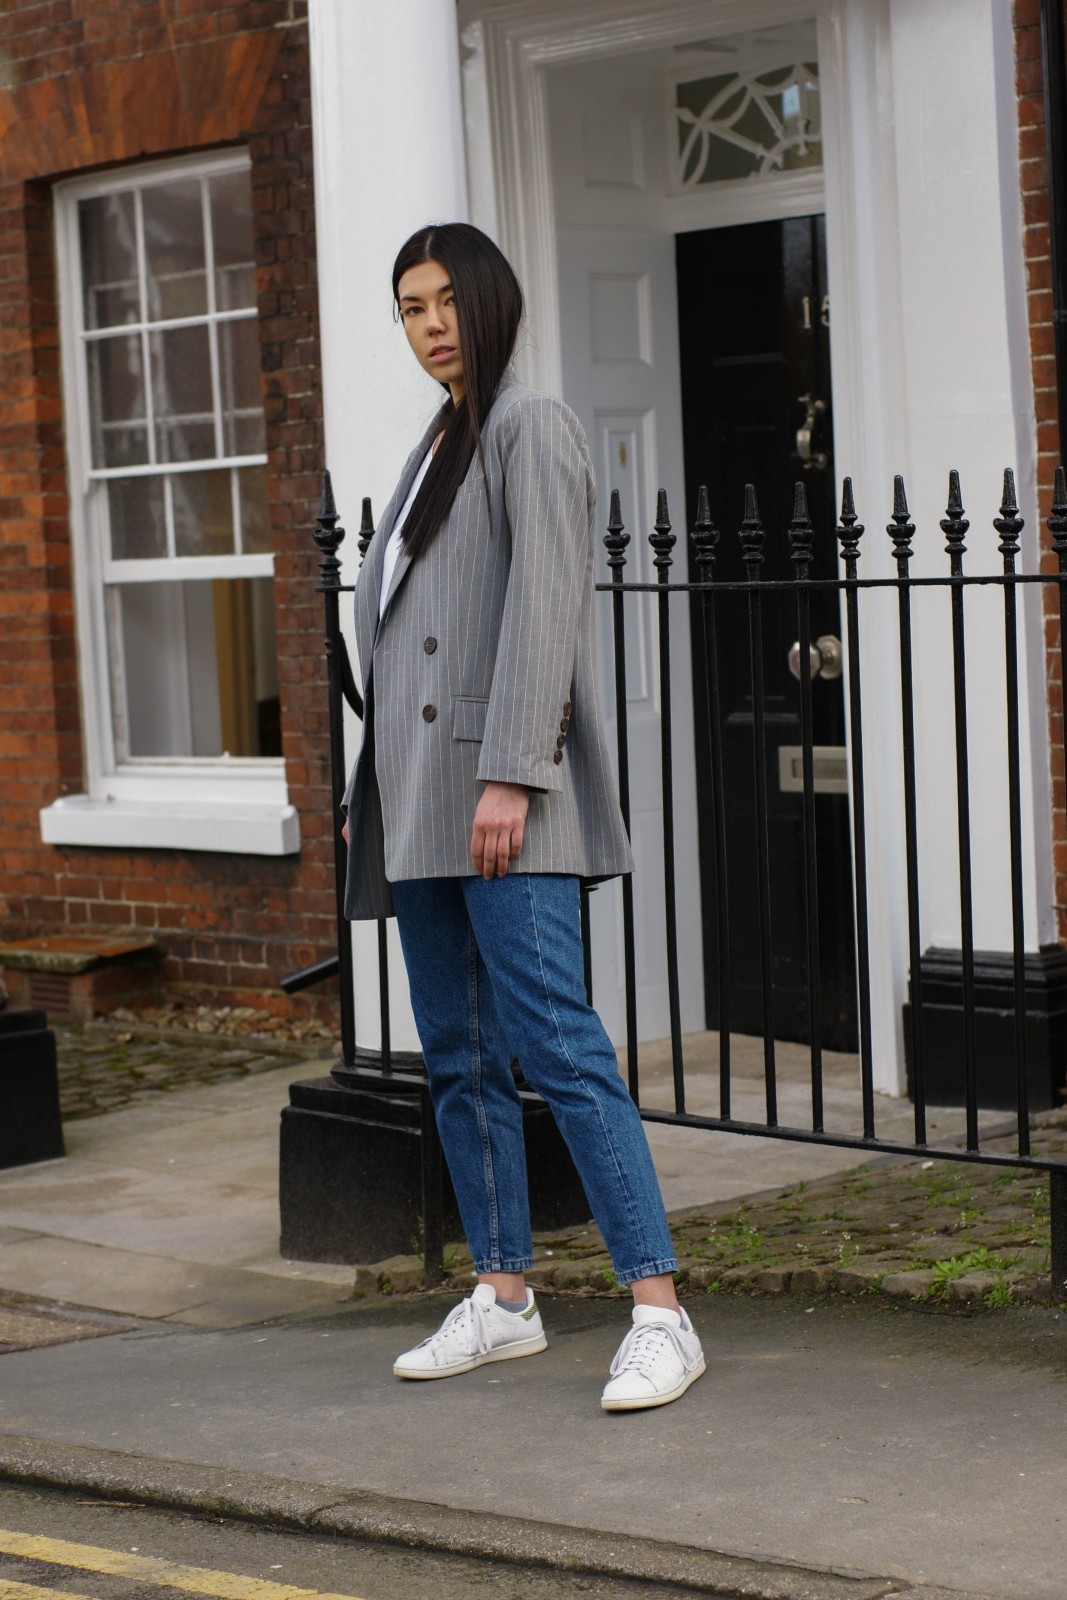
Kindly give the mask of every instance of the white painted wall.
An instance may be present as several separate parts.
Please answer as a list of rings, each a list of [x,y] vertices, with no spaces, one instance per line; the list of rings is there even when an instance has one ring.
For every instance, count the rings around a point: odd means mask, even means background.
[[[390,494],[404,460],[441,399],[439,388],[418,369],[392,316],[391,269],[399,245],[413,230],[431,221],[465,220],[467,205],[455,0],[311,0],[309,11],[317,250],[326,458],[349,539],[343,549],[345,582],[354,582],[358,565],[356,542],[362,496],[370,494],[379,512]],[[355,924],[356,1040],[365,1047],[380,1045],[375,924]],[[395,924],[390,924],[393,1043],[396,1048],[417,1048]],[[347,745],[353,755],[358,746],[358,725],[349,718]],[[349,629],[348,642],[355,666],[354,644]]]
[[[917,530],[915,575],[947,572],[939,520],[946,502],[948,468],[958,467],[972,525],[966,571],[1000,571],[991,518],[999,501],[1003,466],[1015,466],[1025,518],[1023,569],[1036,568],[1032,398],[1029,385],[1010,8],[996,0],[943,0],[935,8],[916,0],[834,0],[820,18],[820,64],[824,95],[837,463],[855,478],[859,513],[868,526],[861,566],[867,576],[894,572],[885,524],[892,509],[892,473],[904,473]],[[900,1010],[908,978],[900,753],[895,599],[867,603],[863,657],[867,739],[874,1028],[880,1087],[904,1084]],[[960,943],[953,753],[951,644],[946,595],[914,601],[922,946]],[[976,947],[1011,948],[1004,740],[1003,610],[998,593],[967,597]],[[1027,947],[1051,937],[1050,829],[1039,596],[1024,602],[1023,765]]]

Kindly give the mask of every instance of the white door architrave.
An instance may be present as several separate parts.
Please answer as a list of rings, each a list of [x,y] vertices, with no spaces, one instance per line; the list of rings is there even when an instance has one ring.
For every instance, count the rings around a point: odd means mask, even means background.
[[[851,476],[869,533],[863,547],[865,576],[892,575],[890,544],[880,530],[890,510],[893,473],[905,473],[918,526],[915,575],[942,570],[939,515],[949,466],[959,467],[972,514],[986,530],[1001,465],[1015,464],[1026,523],[1024,566],[1036,567],[1035,449],[1026,310],[1010,9],[981,0],[945,0],[935,9],[912,0],[813,0],[803,10],[816,21],[823,125],[836,461]],[[503,5],[464,5],[469,166],[477,220],[493,230],[514,262],[527,291],[532,339],[522,358],[529,381],[555,393],[561,389],[560,311],[545,69],[570,62],[594,61],[798,20],[795,0],[583,0],[517,0]],[[869,838],[877,840],[868,876],[876,1086],[894,1093],[904,1089],[901,1011],[908,979],[900,752],[895,737],[867,741],[866,794]],[[950,643],[941,618],[916,612],[916,659],[924,688],[917,723],[923,947],[960,944],[954,828],[946,806],[945,686],[951,683]],[[1053,938],[1048,761],[1040,606],[1024,602],[1024,850],[1027,948]],[[975,944],[992,949],[1011,947],[1003,855],[1005,804],[998,787],[986,786],[972,816],[973,855],[989,862],[976,905]],[[895,626],[888,609],[872,607],[861,644],[865,701],[883,729],[900,728]],[[975,728],[1003,701],[1003,661],[990,620],[976,601],[975,629],[985,648],[971,650],[969,691]],[[995,551],[985,533],[974,545],[974,570],[993,570]],[[963,255],[983,271],[960,274]]]

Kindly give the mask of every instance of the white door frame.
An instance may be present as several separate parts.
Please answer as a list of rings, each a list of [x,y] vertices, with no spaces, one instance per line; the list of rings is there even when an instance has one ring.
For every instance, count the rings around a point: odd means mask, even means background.
[[[579,8],[570,0],[517,0],[488,8],[481,15],[485,103],[487,107],[498,237],[516,266],[527,296],[532,342],[523,355],[528,379],[534,386],[558,394],[561,387],[560,329],[554,212],[546,113],[545,67],[641,52],[691,40],[798,20],[795,0],[602,0],[584,0]]]
[[[822,101],[836,462],[853,477],[861,515],[871,529],[862,549],[865,576],[892,576],[890,543],[883,533],[894,472],[906,474],[921,535],[913,572],[938,572],[941,553],[936,529],[949,465],[964,471],[969,510],[988,524],[991,462],[1017,465],[1031,571],[1036,518],[1032,388],[1016,352],[1028,348],[1015,104],[1012,97],[1010,11],[991,0],[944,0],[935,13],[917,0],[647,0],[515,0],[484,8],[463,39],[472,53],[465,70],[481,138],[468,149],[473,191],[486,197],[484,218],[513,259],[527,290],[532,338],[522,360],[530,382],[558,394],[561,374],[555,232],[543,68],[800,20],[798,13],[815,18]],[[908,979],[900,756],[893,740],[868,740],[865,783],[869,837],[878,841],[868,880],[876,1086],[894,1093],[904,1089],[902,1010]],[[1030,605],[1024,631],[1024,781],[1027,947],[1035,948],[1051,930],[1050,803],[1040,614]],[[919,792],[925,945],[959,943],[957,886],[936,783],[945,747],[932,710],[920,706],[917,742],[927,777]],[[865,703],[872,699],[883,726],[900,727],[895,635],[888,613],[868,618],[862,645]],[[946,678],[946,638],[935,628],[916,645],[933,705]],[[984,660],[970,652],[975,727],[996,692],[995,648]],[[997,800],[974,825],[973,849],[999,853],[1004,827]],[[983,910],[986,947],[1009,948],[992,882]],[[962,278],[944,265],[946,239],[984,269]],[[973,569],[990,570],[991,553],[983,543]],[[961,139],[968,143],[970,163],[957,159]]]

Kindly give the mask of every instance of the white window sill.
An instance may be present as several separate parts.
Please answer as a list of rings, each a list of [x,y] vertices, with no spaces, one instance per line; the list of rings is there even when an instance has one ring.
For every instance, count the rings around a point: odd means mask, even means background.
[[[178,849],[233,854],[278,856],[298,853],[300,846],[299,819],[295,808],[285,802],[203,801],[103,800],[81,795],[61,798],[40,811],[42,841],[46,843],[141,849]]]

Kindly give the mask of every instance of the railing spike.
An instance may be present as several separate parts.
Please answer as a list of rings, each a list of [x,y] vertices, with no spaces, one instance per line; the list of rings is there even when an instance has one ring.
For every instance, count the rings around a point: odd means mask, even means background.
[[[334,499],[329,471],[324,468],[322,478],[322,493],[317,524],[313,531],[313,537],[321,553],[319,565],[320,586],[325,589],[335,589],[340,586],[341,565],[337,552],[345,537],[345,529],[339,525],[339,517]]]
[[[939,523],[946,536],[946,553],[950,556],[952,576],[962,576],[962,557],[966,551],[964,539],[970,525],[963,508],[959,472],[953,468],[949,475],[949,492],[945,517]]]
[[[367,550],[375,532],[372,510],[371,497],[363,497],[361,523],[357,541],[361,559],[366,555]]]
[[[1004,469],[1002,499],[999,516],[993,519],[993,527],[1000,534],[999,551],[1005,559],[1006,571],[1014,571],[1014,560],[1020,549],[1019,535],[1025,525],[1023,518],[1019,516],[1014,473],[1009,467]]]
[[[338,515],[332,487],[332,479],[329,469],[324,468],[322,474],[322,489],[319,514],[319,520],[324,522]]]
[[[712,569],[716,554],[716,546],[720,536],[711,516],[707,485],[701,484],[698,489],[697,510],[691,537],[700,580],[710,582],[712,578]]]
[[[607,563],[610,568],[620,571],[626,562],[625,552],[630,540],[621,516],[621,500],[619,490],[613,488],[610,494],[608,523],[603,542],[608,552]]]
[[[671,552],[676,542],[676,536],[672,533],[666,491],[660,487],[657,496],[657,513],[653,532],[648,539],[655,552],[654,563],[657,569],[666,572],[672,564]]]
[[[796,481],[794,491],[794,514],[788,530],[791,558],[797,569],[797,578],[806,577],[806,570],[813,558],[813,547],[814,532],[809,515],[805,485],[802,481]]]
[[[886,527],[894,545],[894,556],[898,563],[898,572],[900,576],[907,576],[907,564],[913,555],[912,540],[916,530],[915,523],[911,522],[903,476],[898,474],[894,478],[894,504],[891,522]]]
[[[739,532],[739,537],[742,547],[742,560],[753,568],[750,577],[755,577],[755,570],[763,560],[763,547],[765,540],[765,533],[760,519],[755,488],[753,484],[745,484],[744,515]]]
[[[855,505],[852,479],[846,476],[843,481],[841,511],[837,535],[840,542],[848,576],[856,576],[849,563],[855,563],[859,556],[859,541],[865,531],[863,524],[859,522]]]
[[[1052,536],[1052,548],[1060,559],[1061,570],[1067,570],[1067,477],[1063,466],[1057,466],[1054,478],[1053,500],[1047,526]]]

